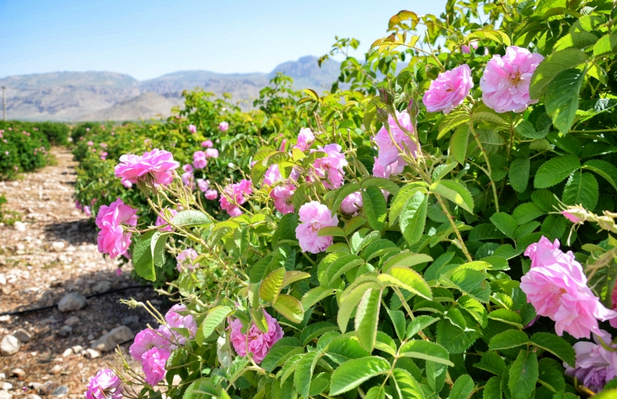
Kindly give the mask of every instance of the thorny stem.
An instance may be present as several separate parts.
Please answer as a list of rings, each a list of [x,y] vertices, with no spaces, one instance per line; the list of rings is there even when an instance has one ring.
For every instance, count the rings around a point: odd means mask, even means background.
[[[483,156],[486,162],[488,173],[485,172],[489,178],[493,193],[496,211],[497,213],[500,212],[499,207],[499,200],[496,185],[492,177],[492,168],[489,159],[488,155],[483,147],[482,143],[480,139],[473,126],[473,123],[470,123],[469,126],[471,132],[478,145],[479,149]]]

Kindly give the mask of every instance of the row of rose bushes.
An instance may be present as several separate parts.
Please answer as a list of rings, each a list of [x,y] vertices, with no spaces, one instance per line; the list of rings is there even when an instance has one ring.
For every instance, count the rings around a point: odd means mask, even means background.
[[[412,398],[567,398],[615,395],[617,364],[615,293],[615,227],[617,188],[614,75],[613,22],[611,3],[474,2],[450,3],[441,17],[402,11],[389,21],[390,36],[375,42],[364,63],[347,56],[339,80],[351,89],[322,95],[307,90],[292,114],[285,109],[285,95],[262,107],[262,126],[274,126],[268,135],[236,122],[255,116],[237,113],[235,123],[226,113],[197,113],[194,108],[151,129],[165,136],[181,134],[189,144],[184,147],[157,139],[155,146],[138,151],[125,150],[106,164],[100,183],[121,186],[120,194],[107,197],[96,213],[100,252],[130,257],[139,276],[153,281],[167,264],[175,265],[178,274],[168,287],[180,293],[183,302],[164,317],[149,307],[162,327],[140,331],[129,353],[144,366],[134,371],[124,361],[122,369],[101,371],[90,382],[86,398],[137,396],[273,398],[315,397]],[[210,203],[189,176],[205,162],[192,138],[201,129],[214,133],[224,120],[235,133],[204,136],[222,147],[237,136],[257,140],[235,170],[203,176],[217,187],[218,201]],[[334,53],[358,42],[342,39],[332,48]],[[422,38],[413,34],[420,23],[427,27]],[[398,73],[394,73],[407,56],[412,62]],[[148,306],[128,300],[130,306]]]

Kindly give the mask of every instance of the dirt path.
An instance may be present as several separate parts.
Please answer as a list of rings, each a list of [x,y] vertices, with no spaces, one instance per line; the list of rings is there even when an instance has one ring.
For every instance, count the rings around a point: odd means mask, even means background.
[[[10,356],[0,356],[0,399],[36,394],[42,396],[81,398],[90,377],[109,363],[115,363],[113,351],[103,352],[98,357],[90,358],[95,352],[85,352],[101,335],[123,325],[136,333],[154,320],[147,313],[130,309],[119,303],[119,298],[154,299],[154,304],[162,305],[152,289],[139,288],[104,294],[115,289],[138,285],[130,278],[130,270],[124,267],[120,276],[116,275],[117,265],[115,261],[103,258],[96,248],[96,230],[85,215],[75,209],[73,195],[76,175],[76,164],[67,148],[54,148],[57,165],[47,167],[38,172],[22,175],[23,180],[0,183],[0,194],[4,194],[9,202],[4,208],[20,212],[23,225],[0,226],[0,313],[55,305],[67,294],[72,293],[87,297],[94,294],[101,294],[88,299],[85,309],[61,312],[56,308],[18,315],[0,317],[0,340],[10,334],[25,339],[30,335],[29,342],[22,342],[18,352]],[[125,352],[130,342],[121,346]],[[20,329],[26,333],[15,333]]]

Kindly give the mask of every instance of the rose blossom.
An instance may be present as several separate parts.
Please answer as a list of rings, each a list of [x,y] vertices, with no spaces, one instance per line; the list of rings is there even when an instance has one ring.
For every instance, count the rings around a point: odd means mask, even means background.
[[[573,347],[576,353],[576,360],[575,369],[564,363],[565,370],[566,375],[576,378],[593,391],[597,393],[601,391],[606,383],[616,377],[617,367],[617,352],[605,349],[600,343],[600,339],[608,346],[615,348],[615,346],[611,345],[612,339],[611,335],[607,332],[603,330],[599,330],[599,334],[593,336],[595,343],[581,341],[574,344]]]
[[[167,348],[161,348],[153,347],[143,354],[142,359],[142,365],[145,376],[145,380],[149,385],[154,386],[158,384],[165,376],[166,372],[165,365],[171,353]]]
[[[264,310],[264,315],[266,319],[269,331],[265,333],[260,330],[252,323],[246,335],[241,333],[243,326],[241,321],[237,319],[233,320],[230,324],[231,329],[230,340],[233,345],[234,349],[239,356],[247,356],[247,351],[251,353],[254,361],[258,364],[264,359],[273,345],[282,338],[284,334],[281,327],[277,321],[266,312]]]
[[[470,47],[474,49],[475,50],[477,50],[479,45],[478,42],[479,41],[474,40],[470,42],[470,46],[464,45],[461,46],[461,48],[462,52],[467,54],[471,53],[471,51]]]
[[[363,205],[362,194],[358,191],[348,195],[342,202],[341,205],[341,211],[347,214],[355,214]]]
[[[155,224],[155,226],[166,226],[162,228],[161,227],[160,231],[172,231],[173,229],[162,217],[161,215],[158,215]],[[164,212],[167,217],[173,219],[173,218],[177,213],[177,211],[173,209],[167,208],[166,208],[161,212]]]
[[[390,114],[388,117],[389,134],[385,124],[373,138],[378,147],[378,156],[375,160],[373,171],[374,175],[380,177],[388,177],[392,174],[398,174],[402,172],[406,163],[400,155],[399,149],[395,143],[404,151],[407,149],[411,151],[411,155],[415,158],[420,150],[419,143],[415,143],[401,127],[410,132],[417,139],[414,127],[413,128],[410,116],[406,110],[402,112],[395,111],[398,124]]]
[[[571,251],[564,253],[558,249],[560,245],[558,239],[552,244],[544,235],[538,243],[531,244],[525,251],[525,255],[531,258],[531,267],[528,273],[521,278],[520,288],[527,296],[527,301],[533,305],[538,315],[548,317],[555,321],[556,332],[560,336],[566,331],[575,338],[589,338],[590,332],[600,334],[598,319],[605,320],[617,317],[617,313],[605,308],[587,285],[587,279],[579,262],[575,260],[574,255]]]
[[[301,206],[299,210],[299,219],[301,223],[296,227],[296,237],[303,252],[310,252],[315,254],[323,251],[329,247],[333,242],[333,236],[318,236],[318,231],[325,227],[338,226],[338,217],[330,211],[327,206],[316,201],[312,201]]]
[[[194,338],[197,331],[197,326],[196,322],[191,314],[184,316],[177,312],[187,312],[188,310],[186,306],[181,304],[176,304],[165,314],[165,319],[169,328],[183,328],[188,330],[190,338]],[[179,344],[182,345],[186,342],[186,338],[172,330],[173,333],[178,341]]]
[[[205,193],[209,188],[209,181],[207,180],[201,179],[197,179],[197,185],[200,191]]]
[[[184,172],[193,172],[194,170],[193,166],[189,164],[184,164],[182,168]]]
[[[228,130],[229,126],[230,125],[226,122],[220,122],[219,125],[219,130],[222,132],[224,132]]]
[[[205,198],[209,200],[216,200],[218,196],[218,192],[216,190],[212,189],[205,191]]]
[[[321,151],[327,153],[326,157],[316,159],[313,164],[315,175],[321,179],[325,179],[323,182],[324,187],[331,189],[335,189],[341,187],[343,183],[345,173],[343,167],[349,165],[341,151],[343,150],[339,144],[330,144],[323,147],[320,146],[316,151]],[[311,152],[315,152],[313,149]]]
[[[196,151],[193,155],[193,166],[197,169],[202,169],[206,167],[207,163],[206,156],[205,152],[201,151]]]
[[[193,262],[194,259],[197,258],[198,254],[195,250],[191,248],[187,248],[179,253],[176,258],[177,262],[177,268],[181,273],[184,269],[188,269],[190,271],[194,271],[195,265]]]
[[[273,186],[274,184],[283,180],[278,164],[271,164],[264,174],[263,180],[263,184],[267,186]]]
[[[278,185],[273,188],[269,195],[274,200],[274,204],[276,209],[283,214],[293,213],[295,209],[291,199],[296,189],[292,184],[281,184],[283,185]]]
[[[152,348],[162,348],[167,347],[170,343],[162,333],[158,330],[154,330],[147,328],[138,333],[135,337],[134,342],[129,348],[129,352],[134,359],[140,361],[145,353]]]
[[[87,386],[87,390],[85,394],[85,399],[121,399],[123,390],[120,378],[114,374],[112,370],[108,369],[103,369],[98,371],[96,375],[91,378]]]
[[[182,181],[185,186],[191,190],[195,189],[194,188],[194,176],[192,172],[186,172],[181,175],[181,177]]]
[[[219,157],[219,153],[218,149],[209,148],[205,151],[205,155],[206,159],[211,158],[217,158]]]
[[[179,163],[173,160],[173,156],[170,152],[157,149],[153,149],[152,151],[144,153],[142,157],[132,154],[128,154],[120,156],[120,163],[115,168],[115,177],[121,177],[123,182],[128,181],[134,184],[143,179],[146,175],[150,175],[154,180],[154,184],[165,185],[170,184],[173,179],[173,170],[179,167]]]
[[[503,57],[499,55],[494,55],[487,65],[480,82],[480,86],[483,92],[483,101],[490,108],[499,113],[512,111],[517,112],[522,112],[531,104],[535,103],[539,100],[531,100],[529,96],[530,80],[539,63],[545,58],[541,54],[533,53],[526,49],[515,46],[511,46],[506,49],[506,53]]]
[[[191,124],[188,127],[189,132],[192,134],[196,133],[197,131],[197,129],[195,125]]]
[[[220,205],[229,215],[233,217],[241,215],[242,212],[238,206],[246,202],[248,195],[252,194],[251,181],[242,179],[239,183],[229,185],[223,190],[224,194],[219,198]]]
[[[462,103],[469,92],[474,85],[471,75],[471,71],[468,65],[464,64],[449,71],[441,73],[435,80],[431,82],[429,89],[424,93],[423,102],[426,107],[428,112],[434,112],[443,111],[446,115],[453,109]]]
[[[203,147],[210,148],[214,145],[213,144],[211,140],[207,140],[201,143],[202,148]]]
[[[309,149],[315,140],[315,137],[311,129],[307,128],[301,128],[298,137],[297,144],[292,148],[297,148],[301,150],[301,151],[305,151]]]
[[[107,253],[113,258],[126,253],[130,245],[131,233],[124,231],[123,224],[131,226],[136,226],[137,222],[136,212],[138,211],[125,204],[119,197],[115,202],[111,203],[109,206],[103,205],[100,208],[96,218],[96,225],[100,230],[98,234],[98,248],[101,253]]]

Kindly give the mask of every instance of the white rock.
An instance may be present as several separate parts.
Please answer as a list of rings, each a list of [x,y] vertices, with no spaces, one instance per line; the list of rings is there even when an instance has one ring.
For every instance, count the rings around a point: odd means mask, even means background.
[[[126,326],[119,326],[107,333],[102,336],[96,341],[90,347],[104,352],[113,350],[117,345],[127,342],[133,339],[134,335],[132,331]]]
[[[6,285],[7,281],[5,276],[4,274],[0,274],[0,285]]]
[[[73,316],[65,320],[64,324],[73,327],[79,324],[80,323],[80,319],[76,316]]]
[[[31,337],[32,337],[30,333],[24,329],[17,329],[12,335],[17,338],[20,342],[25,343],[30,341]]]
[[[86,306],[86,299],[85,297],[75,293],[69,293],[60,300],[58,304],[58,310],[61,312],[65,312],[77,310],[81,309]]]
[[[0,381],[4,380],[5,378],[6,380],[6,374],[4,373],[0,373]]]
[[[15,337],[11,335],[6,335],[0,342],[0,353],[4,356],[10,356],[18,352],[20,348],[20,341]]]
[[[56,252],[58,252],[62,251],[65,247],[65,246],[64,242],[60,241],[58,241],[51,244],[51,249]]]
[[[79,354],[82,350],[83,352],[83,347],[80,345],[76,345],[71,348],[72,350],[75,354]]]
[[[9,390],[13,389],[13,385],[11,383],[7,382],[3,382],[1,383],[0,384],[0,389],[8,391]]]
[[[0,399],[12,399],[13,395],[10,393],[6,391],[2,390],[1,392],[0,390]]]
[[[25,378],[26,374],[26,373],[23,369],[19,368],[16,368],[12,370],[11,373],[12,376],[16,376],[19,380],[23,380]]]
[[[27,395],[25,399],[40,399],[42,398],[38,395],[34,394],[30,394],[28,395]]]
[[[52,375],[56,375],[60,373],[62,371],[62,367],[61,366],[57,364],[58,365],[54,365],[50,371],[50,372]]]
[[[63,353],[62,356],[63,357],[67,357],[73,355],[74,352],[73,351],[71,348],[66,349]]]
[[[25,232],[26,230],[26,226],[23,222],[17,221],[16,221],[13,226],[14,226],[15,230],[22,232]]]
[[[100,357],[100,355],[101,355],[99,351],[92,349],[86,349],[84,355],[87,359],[94,359]]]

